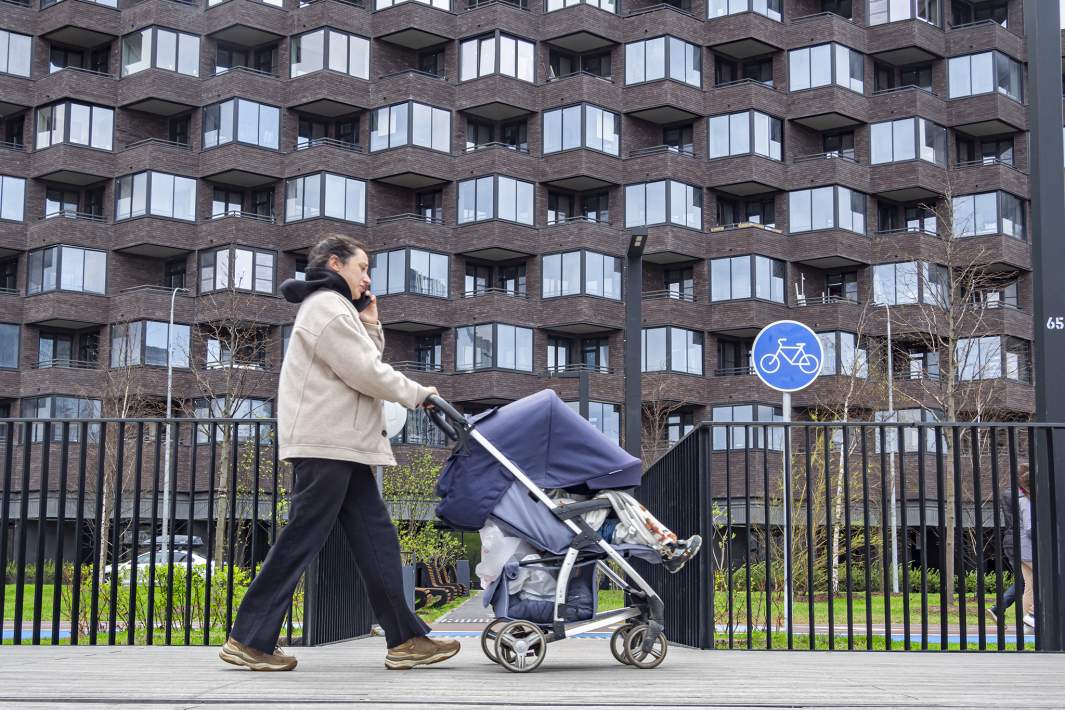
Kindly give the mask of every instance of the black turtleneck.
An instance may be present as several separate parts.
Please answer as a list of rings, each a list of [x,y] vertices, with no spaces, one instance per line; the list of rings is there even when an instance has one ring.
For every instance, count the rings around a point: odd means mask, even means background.
[[[351,291],[347,283],[337,272],[327,268],[310,268],[305,271],[306,280],[288,279],[281,284],[280,291],[287,301],[293,303],[300,303],[315,291],[325,288],[338,292],[347,300],[353,301]]]

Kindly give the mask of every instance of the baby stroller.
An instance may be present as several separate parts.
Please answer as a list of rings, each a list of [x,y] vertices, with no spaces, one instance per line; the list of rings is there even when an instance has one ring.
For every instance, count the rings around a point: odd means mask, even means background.
[[[634,557],[658,564],[662,557],[650,546],[609,544],[581,517],[591,511],[611,507],[609,500],[593,499],[561,505],[545,493],[546,488],[586,494],[608,489],[630,489],[640,484],[642,462],[621,449],[548,389],[467,420],[439,396],[431,398],[430,418],[455,445],[439,479],[437,492],[441,499],[435,514],[458,530],[478,531],[489,522],[529,543],[537,552],[534,558],[509,563],[507,572],[494,581],[484,596],[498,618],[481,634],[481,647],[488,658],[512,672],[534,671],[545,659],[547,643],[621,624],[611,637],[610,647],[616,660],[637,668],[654,668],[664,660],[668,646],[663,630],[663,601],[628,561]],[[526,566],[550,571],[557,580],[553,603],[546,603],[548,614],[536,614],[508,592],[507,578]],[[595,601],[599,574],[605,575],[627,594],[625,607],[597,614]],[[606,562],[614,562],[621,575]]]

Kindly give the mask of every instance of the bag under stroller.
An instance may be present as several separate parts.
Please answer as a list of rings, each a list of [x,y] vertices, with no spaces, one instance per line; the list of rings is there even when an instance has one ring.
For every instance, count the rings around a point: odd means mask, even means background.
[[[664,660],[668,644],[662,631],[663,605],[660,597],[628,562],[633,556],[655,564],[662,560],[657,550],[645,545],[610,545],[582,517],[589,512],[611,508],[610,501],[599,497],[560,505],[544,492],[553,488],[585,494],[606,490],[627,490],[640,484],[641,462],[616,445],[548,389],[466,421],[458,412],[437,397],[429,416],[457,444],[443,469],[436,491],[441,499],[436,511],[441,520],[460,530],[479,531],[490,523],[529,547],[532,553],[508,561],[485,595],[486,604],[491,604],[498,618],[482,633],[482,649],[489,658],[515,673],[533,670],[544,660],[547,644],[576,634],[604,629],[621,624],[611,638],[611,650],[619,661],[640,668],[654,668]],[[507,582],[534,572],[547,572],[554,580],[553,596],[511,595]],[[596,612],[599,574],[605,575],[626,593],[629,606],[601,613]]]

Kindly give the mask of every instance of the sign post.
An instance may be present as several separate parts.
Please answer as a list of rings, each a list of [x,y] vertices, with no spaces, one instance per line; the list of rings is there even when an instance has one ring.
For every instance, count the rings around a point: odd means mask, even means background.
[[[821,370],[824,354],[820,338],[806,325],[792,320],[780,320],[765,326],[755,338],[751,354],[753,371],[765,385],[782,393],[782,413],[784,423],[791,423],[791,393],[805,389],[815,381]],[[785,629],[790,625],[789,610],[792,597],[790,566],[792,539],[790,508],[791,486],[790,427],[785,426],[784,431],[789,443],[784,448],[783,485],[785,597]],[[772,633],[771,620],[767,620],[767,633]],[[767,516],[769,492],[765,491]]]

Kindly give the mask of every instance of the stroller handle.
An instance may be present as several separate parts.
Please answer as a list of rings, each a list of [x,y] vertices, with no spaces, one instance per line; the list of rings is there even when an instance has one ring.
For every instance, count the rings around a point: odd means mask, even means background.
[[[467,433],[468,425],[464,417],[449,403],[438,395],[430,395],[426,400],[426,404],[433,405],[427,411],[433,424],[442,431],[447,438],[453,441],[457,441]]]

